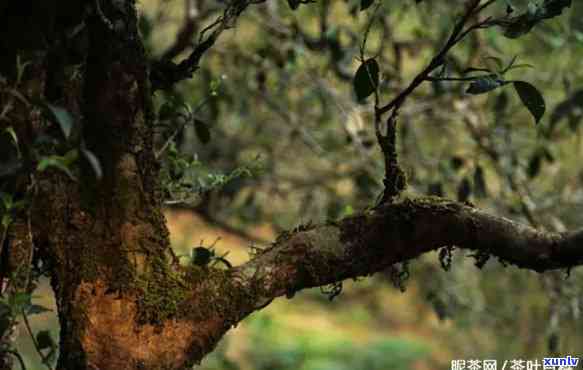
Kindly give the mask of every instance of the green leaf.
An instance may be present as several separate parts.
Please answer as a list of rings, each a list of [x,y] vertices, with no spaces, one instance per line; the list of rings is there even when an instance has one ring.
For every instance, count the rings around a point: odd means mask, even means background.
[[[463,158],[459,156],[453,156],[450,160],[450,164],[454,171],[457,171],[464,166],[464,162],[465,162]]]
[[[31,304],[26,311],[27,314],[30,315],[40,314],[48,312],[51,312],[52,310],[48,308],[41,305]]]
[[[373,4],[375,0],[361,0],[361,11],[363,11],[367,9]]]
[[[5,210],[11,210],[13,205],[13,199],[12,195],[8,193],[0,192],[0,198],[3,204]]]
[[[139,21],[139,29],[142,36],[144,40],[148,40],[152,34],[153,26],[152,20],[146,15],[144,14],[140,14]]]
[[[371,58],[363,62],[356,72],[353,83],[355,92],[358,100],[362,101],[375,92],[379,82],[379,68],[378,64],[375,59]]]
[[[2,227],[5,229],[12,223],[12,219],[10,215],[11,214],[6,213],[2,216],[1,223]]]
[[[24,208],[28,203],[26,199],[21,199],[23,200],[19,200],[13,203],[13,209],[19,210],[20,209],[24,209]]]
[[[16,147],[18,148],[18,138],[12,126],[9,126],[5,128],[5,132],[8,133]]]
[[[522,102],[527,108],[533,116],[535,118],[535,122],[538,123],[544,114],[546,109],[546,105],[544,99],[542,95],[538,90],[538,89],[529,83],[521,81],[513,81],[514,87]]]
[[[19,292],[11,296],[9,304],[14,312],[19,312],[27,307],[31,304],[31,294],[23,292]]]
[[[99,160],[95,155],[94,153],[86,149],[82,148],[81,152],[83,156],[87,161],[90,165],[94,172],[96,178],[99,180],[103,177],[103,171]]]
[[[65,138],[68,139],[71,133],[73,125],[73,119],[68,111],[60,107],[55,106],[50,104],[46,104],[47,107],[53,118],[59,125],[62,131]]]
[[[299,6],[302,3],[298,0],[288,0],[288,4],[292,10],[296,10]]]
[[[506,84],[507,82],[500,79],[489,76],[484,76],[486,77],[481,77],[471,82],[467,90],[466,89],[466,93],[470,94],[475,95],[486,93],[498,88]]]
[[[509,68],[505,71],[515,70],[513,69],[528,68],[533,69],[534,67],[533,65],[525,63],[522,63],[520,64],[515,65],[508,67]]]
[[[71,171],[69,167],[78,157],[76,149],[73,149],[64,156],[53,155],[44,157],[41,158],[37,166],[37,170],[41,172],[45,171],[49,168],[53,167],[62,171],[73,181],[77,181],[77,180]]]
[[[197,247],[192,249],[191,253],[192,257],[192,263],[196,265],[205,266],[209,263],[214,254],[212,251],[204,247]]]
[[[508,38],[518,38],[530,32],[533,27],[544,20],[553,18],[561,14],[564,8],[571,6],[573,0],[546,0],[541,4],[529,3],[529,7],[523,14],[510,18],[509,20],[499,24],[504,28],[504,36]]]
[[[62,157],[63,159],[63,164],[68,167],[72,165],[78,158],[78,153],[77,149],[71,149]]]
[[[194,126],[196,134],[199,139],[203,144],[207,144],[211,139],[211,136],[210,132],[209,127],[204,121],[198,119],[194,119]]]
[[[37,333],[36,337],[36,341],[39,348],[39,350],[50,349],[56,347],[56,344],[48,330],[42,330]]]
[[[348,217],[354,214],[355,213],[354,209],[351,205],[347,205],[343,208],[341,217],[344,218],[344,217]]]

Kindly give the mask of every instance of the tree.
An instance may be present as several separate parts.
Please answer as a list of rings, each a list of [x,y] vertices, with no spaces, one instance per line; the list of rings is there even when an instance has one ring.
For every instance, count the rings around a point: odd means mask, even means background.
[[[292,297],[300,289],[338,283],[345,279],[370,275],[434,250],[452,246],[475,251],[482,261],[493,255],[506,263],[540,272],[580,265],[583,232],[546,232],[482,211],[466,200],[467,186],[460,187],[460,202],[437,197],[414,198],[402,195],[407,183],[396,152],[398,116],[413,92],[423,83],[469,82],[468,94],[481,94],[510,85],[537,122],[546,110],[541,94],[530,83],[505,79],[506,72],[516,67],[514,61],[496,68],[483,68],[461,77],[448,75],[445,67],[450,51],[463,40],[483,28],[499,28],[509,38],[518,38],[543,21],[559,15],[572,4],[570,0],[547,0],[516,15],[509,5],[501,15],[484,16],[497,1],[468,0],[458,6],[461,13],[432,59],[404,88],[386,101],[380,74],[384,64],[366,55],[374,14],[360,37],[360,65],[353,79],[357,99],[375,98],[372,122],[384,163],[383,193],[371,208],[354,215],[320,225],[308,224],[282,233],[270,247],[260,251],[246,264],[225,269],[208,266],[210,251],[198,248],[192,266],[182,266],[170,247],[162,207],[168,190],[161,175],[173,175],[159,165],[170,138],[160,138],[157,131],[163,107],[156,111],[153,95],[191,77],[220,37],[251,6],[264,1],[235,0],[222,5],[220,17],[208,27],[199,30],[197,42],[187,57],[175,63],[171,60],[187,48],[197,25],[187,22],[184,33],[162,59],[151,61],[146,53],[134,1],[88,2],[25,2],[0,4],[0,88],[1,168],[3,204],[2,232],[3,324],[2,368],[8,368],[14,359],[8,338],[16,315],[42,309],[29,303],[36,276],[49,273],[57,300],[61,329],[59,369],[182,369],[200,361],[231,327],[280,296]],[[335,60],[338,41],[323,29],[319,41],[303,33],[305,44],[315,49],[330,49],[333,73],[346,73]],[[204,122],[194,122],[201,140],[208,140]],[[40,348],[52,348],[51,340],[39,335],[35,340]],[[308,1],[287,1],[294,10]],[[360,6],[364,11],[374,3],[362,0]],[[372,13],[384,12],[378,7]]]

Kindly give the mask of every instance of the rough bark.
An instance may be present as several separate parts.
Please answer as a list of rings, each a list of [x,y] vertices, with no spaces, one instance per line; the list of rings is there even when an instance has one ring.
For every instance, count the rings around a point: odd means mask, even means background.
[[[62,154],[74,146],[91,150],[100,159],[104,177],[97,182],[90,166],[82,161],[77,182],[57,171],[47,171],[29,176],[15,176],[13,191],[32,191],[32,220],[25,215],[11,227],[10,257],[26,251],[24,260],[30,260],[31,234],[37,251],[49,267],[61,325],[59,369],[183,369],[201,360],[231,326],[277,297],[308,288],[375,273],[391,265],[444,246],[456,246],[494,255],[511,264],[540,271],[581,264],[583,233],[549,234],[489,215],[470,206],[430,197],[387,205],[335,223],[303,227],[280,236],[274,244],[247,263],[226,271],[197,266],[180,268],[171,254],[158,185],[158,165],[154,156],[149,66],[137,30],[134,2],[43,2],[43,10],[30,0],[14,5],[0,5],[0,73],[14,83],[16,55],[33,60],[19,89],[27,101],[40,100],[65,107],[78,122],[72,140],[54,148]],[[32,144],[32,136],[56,130],[39,119],[39,108],[32,103],[14,102],[15,107],[0,124],[14,126],[23,145]],[[3,100],[10,95],[3,89]]]
[[[538,271],[574,266],[581,263],[581,244],[583,233],[552,234],[539,231],[503,218],[494,217],[470,206],[435,198],[423,198],[394,204],[334,223],[317,226],[306,226],[280,236],[270,248],[261,252],[247,263],[227,271],[197,267],[174,270],[177,287],[164,287],[176,292],[167,296],[165,291],[111,290],[111,282],[101,280],[81,282],[70,300],[78,308],[66,318],[80,321],[81,333],[71,333],[80,338],[79,353],[85,353],[88,361],[84,368],[112,369],[117,368],[180,369],[199,361],[208,353],[227,330],[250,313],[263,307],[274,298],[284,295],[291,297],[299,290],[372,274],[385,269],[395,263],[405,261],[446,245],[488,253],[499,257],[507,263]],[[165,304],[150,306],[148,294],[155,294],[154,301],[161,300]],[[167,311],[149,311],[153,306]],[[76,319],[81,312],[85,320]]]

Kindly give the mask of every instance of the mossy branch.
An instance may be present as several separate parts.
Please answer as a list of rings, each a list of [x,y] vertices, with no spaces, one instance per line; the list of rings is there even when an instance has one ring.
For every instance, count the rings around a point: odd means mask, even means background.
[[[284,295],[306,288],[330,284],[344,279],[370,275],[383,270],[396,263],[403,262],[448,245],[475,251],[497,257],[506,264],[541,272],[548,270],[574,267],[583,263],[583,231],[562,233],[544,232],[502,217],[494,216],[468,205],[438,198],[430,197],[383,205],[374,210],[331,224],[315,227],[308,230],[292,233],[288,237],[279,239],[272,247],[245,264],[235,268],[235,274],[245,277],[247,284],[265,300]]]

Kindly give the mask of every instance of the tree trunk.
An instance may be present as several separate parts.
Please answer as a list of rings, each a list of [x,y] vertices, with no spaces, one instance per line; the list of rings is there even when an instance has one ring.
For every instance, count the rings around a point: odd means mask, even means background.
[[[151,80],[159,86],[178,81],[191,72],[192,65],[178,65],[177,73],[167,79],[152,76],[138,30],[134,1],[24,0],[0,3],[0,130],[12,129],[19,142],[16,150],[8,135],[0,136],[0,190],[30,201],[27,210],[18,211],[4,235],[0,278],[11,276],[13,289],[30,290],[29,271],[34,252],[48,266],[57,303],[61,329],[59,369],[75,370],[94,369],[184,369],[201,360],[231,326],[280,295],[292,296],[298,290],[374,273],[431,250],[451,245],[480,251],[482,256],[496,255],[507,262],[539,271],[583,264],[580,248],[583,232],[559,234],[541,232],[480,211],[471,206],[434,198],[397,202],[388,203],[348,219],[319,226],[307,225],[281,235],[271,247],[243,265],[225,271],[203,266],[180,267],[171,250],[162,205],[154,147],[154,120]],[[197,47],[187,62],[195,62],[210,48],[227,23]],[[72,115],[74,124],[71,128],[58,117],[48,120],[43,112],[60,106]],[[237,17],[251,1],[235,1],[225,16],[227,21]],[[55,155],[76,161],[74,170],[55,167]],[[38,170],[43,163],[54,163],[45,170]],[[99,159],[99,168],[92,159],[94,154]],[[60,139],[47,142],[46,136]]]
[[[8,79],[5,87],[14,86],[25,94],[26,103],[18,101],[3,127],[12,126],[16,129],[21,147],[32,147],[34,138],[42,134],[59,134],[53,125],[49,126],[39,117],[40,109],[31,102],[41,101],[64,108],[73,115],[75,123],[69,142],[56,143],[54,150],[60,155],[77,146],[81,168],[74,181],[61,172],[50,170],[35,174],[16,190],[33,189],[31,229],[37,249],[49,267],[61,326],[59,369],[156,369],[181,368],[200,357],[201,347],[214,346],[215,338],[203,336],[229,326],[208,312],[212,308],[196,309],[201,298],[188,289],[198,277],[195,273],[182,271],[173,259],[161,206],[157,164],[153,148],[153,120],[147,61],[137,28],[137,17],[133,1],[111,3],[98,0],[94,2],[19,2],[1,6],[0,21],[2,34],[0,73]],[[102,179],[96,182],[94,169],[82,158],[86,150],[96,154],[104,173]],[[17,62],[30,62],[19,82]],[[33,165],[32,153],[28,153],[27,160]]]

